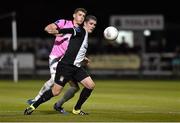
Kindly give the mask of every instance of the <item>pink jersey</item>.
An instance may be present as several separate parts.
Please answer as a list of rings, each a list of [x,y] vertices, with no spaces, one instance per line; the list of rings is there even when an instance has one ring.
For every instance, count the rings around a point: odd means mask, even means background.
[[[56,58],[58,57],[62,57],[64,55],[66,50],[67,50],[67,45],[68,47],[69,41],[70,39],[72,34],[66,34],[62,36],[57,36],[55,39],[55,40],[52,50],[50,54],[50,56],[56,57]],[[73,28],[74,26],[72,21],[68,20],[61,19],[55,22],[55,24],[60,28]]]

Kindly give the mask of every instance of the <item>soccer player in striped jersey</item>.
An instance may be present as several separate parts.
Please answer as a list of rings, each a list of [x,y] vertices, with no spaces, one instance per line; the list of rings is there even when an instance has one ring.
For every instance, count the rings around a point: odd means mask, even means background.
[[[88,32],[92,32],[94,29],[96,25],[96,19],[94,16],[90,16],[95,18],[95,20],[92,19],[91,21],[84,22],[84,28],[80,27],[62,29],[58,29],[60,34],[64,34],[69,33],[73,35],[69,41],[69,43],[66,51],[64,55],[60,61],[58,63],[55,78],[55,82],[52,88],[47,91],[34,103],[26,109],[25,109],[24,113],[25,115],[29,115],[41,104],[45,102],[51,98],[60,94],[63,88],[67,82],[71,80],[75,80],[75,82],[80,82],[84,87],[84,88],[81,93],[78,101],[76,105],[73,110],[73,114],[85,115],[88,113],[82,112],[81,107],[90,95],[95,86],[95,84],[89,75],[83,68],[80,63],[84,60],[86,53],[88,45]]]
[[[96,17],[92,15],[89,15],[85,18],[84,27],[89,34],[92,33],[96,26],[97,22],[97,21]],[[62,109],[62,105],[67,101],[66,98],[66,94],[68,94],[68,90],[61,99],[56,103],[55,103],[54,107],[56,107],[56,109]],[[82,62],[85,63],[84,65],[88,64],[88,61],[89,59],[86,60]],[[78,114],[80,113],[78,112],[77,112],[74,110],[73,109],[73,113]],[[79,101],[78,99],[77,104]]]
[[[69,43],[70,37],[71,39],[72,34],[68,34],[60,35],[62,34],[57,34],[58,30],[58,29],[69,28],[77,27],[82,24],[84,20],[87,13],[87,11],[83,8],[76,8],[73,15],[73,20],[68,20],[62,19],[58,20],[55,22],[50,24],[45,27],[45,31],[48,33],[56,36],[51,52],[49,56],[49,65],[51,77],[43,86],[40,90],[37,96],[33,99],[30,99],[26,102],[31,105],[32,104],[40,98],[44,92],[48,90],[52,87],[54,83],[54,79],[58,62],[63,55],[64,55],[66,50]],[[75,93],[79,90],[79,87],[77,83],[74,83],[70,81],[70,83],[69,81],[71,87],[68,89],[64,96],[64,101],[66,101],[73,97]],[[55,109],[62,113],[67,113],[62,109],[64,108],[57,108]]]

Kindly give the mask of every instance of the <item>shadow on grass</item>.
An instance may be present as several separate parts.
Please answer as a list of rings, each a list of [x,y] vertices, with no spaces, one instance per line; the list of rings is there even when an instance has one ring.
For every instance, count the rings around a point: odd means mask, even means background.
[[[38,113],[45,114],[54,114],[65,115],[69,115],[73,113],[71,111],[67,111],[67,114],[63,114],[58,112],[59,111],[53,111],[45,110],[41,111],[43,110],[37,112],[40,112]]]
[[[59,114],[57,113],[59,112],[55,111],[44,110],[42,111],[43,110],[39,111],[39,113],[44,114]]]

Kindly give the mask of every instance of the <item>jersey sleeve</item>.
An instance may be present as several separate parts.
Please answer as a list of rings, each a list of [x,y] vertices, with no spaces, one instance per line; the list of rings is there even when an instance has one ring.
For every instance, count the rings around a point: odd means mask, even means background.
[[[56,24],[57,27],[61,29],[61,27],[62,29],[65,23],[65,20],[63,19],[59,19],[61,20],[57,20],[57,21],[53,23]]]
[[[73,35],[73,37],[77,37],[81,36],[85,34],[85,29],[81,27],[75,27],[73,28],[67,28],[59,29],[59,33],[67,34],[68,33]]]

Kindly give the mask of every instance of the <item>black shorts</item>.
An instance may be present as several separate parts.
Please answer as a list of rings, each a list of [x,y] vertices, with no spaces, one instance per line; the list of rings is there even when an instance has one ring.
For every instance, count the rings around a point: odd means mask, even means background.
[[[73,65],[65,64],[61,62],[59,62],[56,69],[55,79],[55,83],[61,85],[61,86],[65,86],[66,83],[71,80],[74,82],[75,80],[75,82],[79,82],[83,80],[84,79],[89,76],[89,75],[84,68],[80,67],[77,67]]]

